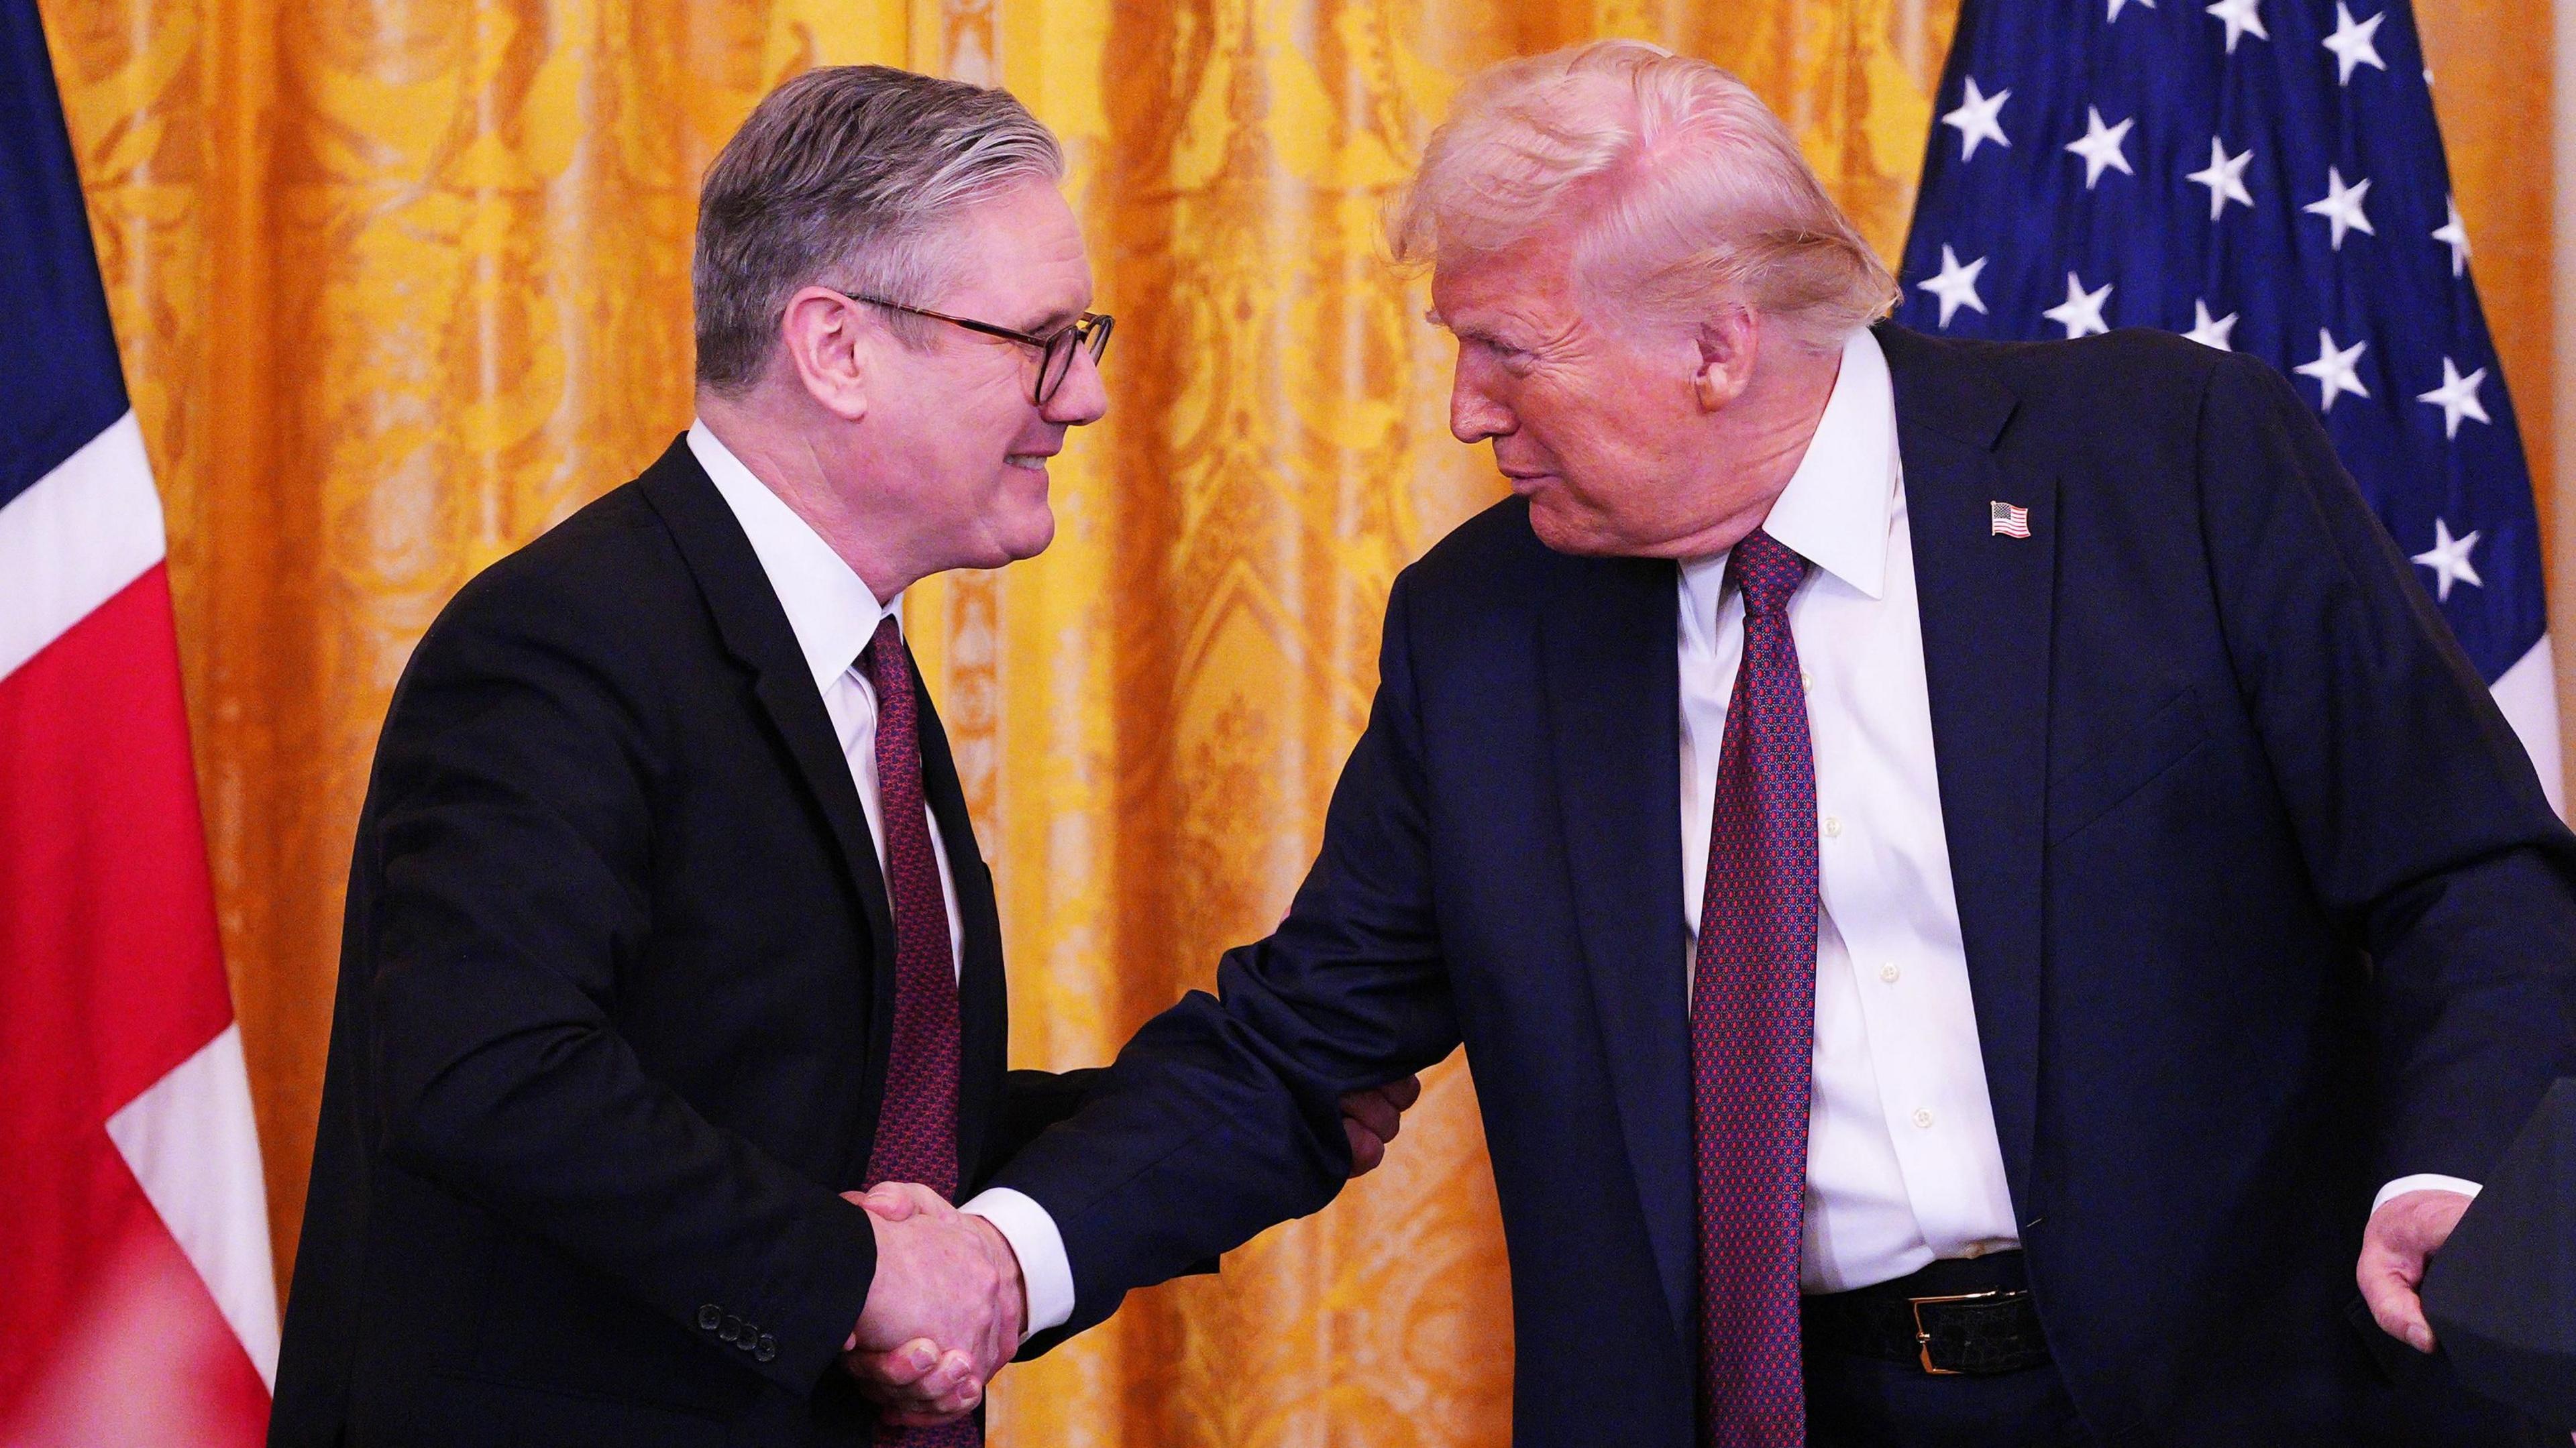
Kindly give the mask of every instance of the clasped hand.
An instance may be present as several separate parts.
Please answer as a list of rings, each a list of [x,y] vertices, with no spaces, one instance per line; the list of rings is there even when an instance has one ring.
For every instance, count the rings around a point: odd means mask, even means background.
[[[891,1425],[930,1426],[957,1419],[980,1403],[986,1382],[1017,1351],[1027,1311],[1019,1261],[1005,1238],[985,1219],[961,1212],[926,1186],[886,1182],[867,1191],[842,1194],[868,1211],[877,1242],[877,1267],[862,1316],[845,1346],[843,1364]]]
[[[892,1425],[933,1426],[956,1419],[977,1406],[991,1377],[1015,1354],[1027,1320],[1026,1292],[1018,1259],[1007,1239],[985,1219],[961,1211],[924,1186],[885,1182],[867,1191],[842,1194],[868,1211],[879,1251],[876,1277],[857,1328],[845,1344],[843,1365]],[[1409,1077],[1344,1095],[1339,1103],[1356,1178],[1376,1168],[1422,1090],[1418,1078]]]

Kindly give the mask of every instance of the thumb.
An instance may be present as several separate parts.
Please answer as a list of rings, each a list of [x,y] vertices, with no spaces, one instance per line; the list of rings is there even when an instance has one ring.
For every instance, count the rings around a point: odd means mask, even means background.
[[[844,1200],[862,1207],[880,1219],[891,1222],[903,1221],[914,1215],[916,1204],[913,1199],[894,1189],[892,1184],[881,1184],[867,1191],[845,1191],[840,1194]]]

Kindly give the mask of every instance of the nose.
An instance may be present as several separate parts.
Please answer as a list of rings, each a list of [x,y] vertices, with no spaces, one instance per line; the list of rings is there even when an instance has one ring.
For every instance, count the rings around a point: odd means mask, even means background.
[[[1517,431],[1517,418],[1473,376],[1467,359],[1463,355],[1454,373],[1450,413],[1450,426],[1453,436],[1463,443],[1472,444]]]
[[[1053,395],[1041,409],[1041,414],[1048,422],[1068,426],[1082,426],[1098,421],[1105,413],[1108,401],[1099,368],[1088,347],[1076,347],[1069,371]]]

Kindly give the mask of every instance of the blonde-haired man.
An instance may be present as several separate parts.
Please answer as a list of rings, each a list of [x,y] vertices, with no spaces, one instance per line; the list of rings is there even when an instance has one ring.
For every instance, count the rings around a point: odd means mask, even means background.
[[[1335,1095],[1469,1049],[1511,1249],[1522,1445],[2488,1442],[2507,1429],[2396,1340],[2431,1347],[2411,1284],[2548,1080],[2576,1066],[2576,842],[2550,813],[2523,753],[2284,381],[2255,362],[2152,333],[2026,347],[1939,342],[1881,323],[1891,283],[1758,98],[1706,64],[1617,42],[1506,64],[1468,86],[1393,222],[1398,255],[1431,266],[1435,319],[1457,336],[1452,431],[1491,447],[1516,496],[1463,526],[1399,579],[1390,598],[1376,708],[1336,790],[1319,859],[1281,928],[1140,1034],[1085,1106],[998,1174],[1060,1229],[1081,1325],[1128,1291],[1330,1199],[1343,1177]]]

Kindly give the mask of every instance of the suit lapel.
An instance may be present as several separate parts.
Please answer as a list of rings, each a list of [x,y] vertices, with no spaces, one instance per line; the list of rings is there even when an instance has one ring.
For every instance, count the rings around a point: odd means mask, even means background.
[[[2004,1162],[2018,1213],[2026,1224],[2038,1215],[2032,1176],[2041,1000],[2044,801],[2057,522],[2056,480],[2003,466],[1994,447],[2018,400],[1965,353],[1885,323],[1876,331],[1890,363],[1915,566],[1939,790],[1984,1063]],[[2028,509],[2029,539],[1995,534],[1989,505],[1997,500]]]
[[[1544,606],[1541,624],[1545,688],[1575,910],[1606,1061],[1648,1232],[1675,1325],[1688,1341],[1696,1257],[1685,982],[1687,939],[1680,879],[1678,743],[1678,594],[1674,564],[1645,560],[1566,561],[1573,581]]]
[[[915,679],[925,791],[948,859],[962,927],[959,991],[961,1046],[957,1137],[961,1194],[979,1175],[980,1154],[998,1104],[1007,1066],[1007,995],[995,897],[943,727],[916,666]]]
[[[741,526],[689,449],[684,434],[639,480],[646,497],[664,520],[699,587],[727,648],[753,675],[753,692],[785,747],[841,856],[879,961],[893,962],[896,945],[887,892],[849,765],[787,618]],[[871,1049],[863,1093],[872,1120],[891,1043],[895,971],[872,970]]]

